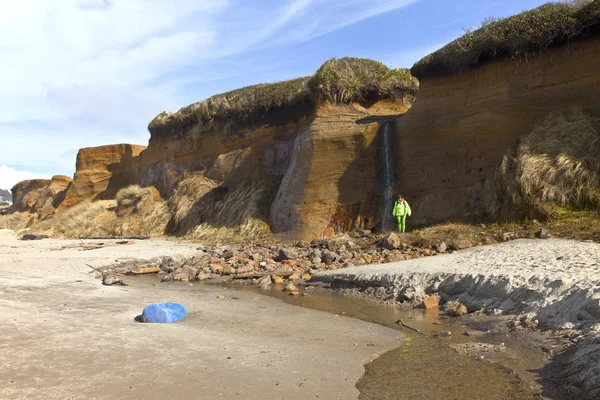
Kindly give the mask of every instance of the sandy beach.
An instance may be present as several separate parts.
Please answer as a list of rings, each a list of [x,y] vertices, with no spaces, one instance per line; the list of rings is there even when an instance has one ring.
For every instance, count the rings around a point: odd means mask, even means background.
[[[76,245],[99,241],[63,240],[19,241],[11,231],[3,230],[0,235],[0,334],[3,339],[0,345],[0,399],[105,399],[160,399],[164,398],[233,399],[344,399],[357,398],[359,393],[354,385],[364,372],[363,364],[403,343],[403,335],[396,330],[358,320],[293,306],[268,297],[200,285],[191,290],[177,290],[177,284],[159,284],[153,280],[138,279],[130,286],[103,286],[86,264],[96,267],[136,258],[148,259],[165,255],[186,257],[193,255],[197,246],[162,240],[139,241],[131,245],[84,250]],[[186,321],[170,325],[141,324],[134,321],[145,305],[165,301],[179,302],[185,305],[190,315]]]

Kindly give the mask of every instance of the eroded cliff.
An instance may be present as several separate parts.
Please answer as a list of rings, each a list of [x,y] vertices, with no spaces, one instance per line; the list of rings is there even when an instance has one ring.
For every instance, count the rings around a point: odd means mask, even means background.
[[[96,199],[114,199],[119,190],[136,183],[137,177],[137,161],[139,154],[147,147],[138,145],[122,144],[116,144],[82,149],[77,153],[76,170],[73,181],[66,192],[64,199],[58,208],[63,209],[69,208],[87,200],[92,201]]]
[[[582,38],[525,59],[504,59],[489,62],[456,75],[423,78],[418,98],[409,113],[398,120],[397,127],[397,148],[400,176],[397,190],[402,192],[414,204],[414,223],[431,223],[453,218],[461,218],[481,211],[483,186],[486,180],[499,166],[506,151],[517,146],[519,139],[554,112],[575,107],[588,108],[600,108],[600,36]]]

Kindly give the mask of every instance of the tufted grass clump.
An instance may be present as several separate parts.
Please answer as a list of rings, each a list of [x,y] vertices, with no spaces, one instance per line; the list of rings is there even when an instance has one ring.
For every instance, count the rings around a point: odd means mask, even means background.
[[[411,75],[409,69],[390,69],[382,63],[374,60],[348,57],[340,59],[332,59],[325,62],[312,78],[310,84],[312,90],[319,99],[336,103],[348,103],[354,101],[391,99],[396,100],[404,100],[406,94],[413,95],[418,91],[418,80]]]
[[[550,115],[547,120],[522,139],[516,151],[510,151],[504,156],[501,166],[485,184],[485,199],[486,211],[494,218],[532,218],[552,215],[557,206],[586,210],[600,209],[600,110],[586,110],[575,109]]]
[[[411,69],[411,73],[420,79],[427,77],[461,73],[468,69],[491,59],[504,58],[519,58],[541,52],[554,45],[566,42],[580,35],[591,28],[600,25],[600,0],[579,0],[575,1],[547,3],[537,8],[503,19],[491,18],[484,21],[479,29],[472,31],[467,31],[466,34],[417,62]]]

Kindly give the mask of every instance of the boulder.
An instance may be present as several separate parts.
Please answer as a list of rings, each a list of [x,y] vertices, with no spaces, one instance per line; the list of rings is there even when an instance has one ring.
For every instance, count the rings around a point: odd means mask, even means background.
[[[539,239],[545,239],[549,238],[550,234],[549,230],[546,228],[541,228],[540,230],[535,233],[535,237]]]
[[[399,237],[395,233],[391,233],[389,236],[384,239],[383,238],[382,247],[388,250],[393,250],[399,248],[401,245],[401,241]]]
[[[444,313],[447,315],[454,317],[463,316],[467,314],[468,312],[466,306],[461,303],[457,301],[453,301],[446,303],[444,307]]]
[[[322,262],[321,256],[322,254],[320,250],[315,250],[310,253],[308,258],[311,263],[314,264],[318,264]]]
[[[421,306],[425,309],[432,309],[436,308],[440,305],[439,304],[437,296],[427,296],[423,301]]]
[[[435,246],[434,248],[437,253],[442,253],[446,252],[447,248],[447,246],[445,242],[443,242],[440,244]]]
[[[220,264],[213,264],[210,266],[210,270],[215,274],[222,274],[224,271],[224,266]]]
[[[333,262],[337,260],[339,257],[340,256],[336,253],[332,251],[328,250],[324,250],[322,253],[322,261],[328,264]]]
[[[186,265],[182,267],[182,273],[186,275],[188,278],[188,280],[195,280],[198,273],[198,269],[195,268],[187,265]]]
[[[289,292],[293,292],[298,290],[294,283],[290,282],[286,284],[283,290]]]
[[[196,279],[199,281],[202,281],[210,279],[214,278],[213,277],[213,275],[209,273],[204,272],[199,272]]]
[[[246,265],[239,266],[237,269],[237,274],[245,274],[250,273],[254,271],[254,265],[252,264],[244,264]]]
[[[280,284],[284,282],[283,278],[277,275],[271,275],[271,280],[272,278],[273,283],[278,284]]]
[[[223,269],[222,274],[227,275],[235,275],[237,272],[236,268],[230,265],[227,265],[223,267]]]
[[[292,260],[296,260],[299,256],[298,252],[297,251],[285,248],[283,248],[279,250],[279,261]]]
[[[36,234],[26,234],[20,239],[26,241],[36,240],[40,240],[49,238],[49,236],[48,235]]]
[[[268,285],[267,286],[272,284],[272,280],[270,276],[268,275],[265,276],[261,278],[257,281],[257,284],[261,286],[266,285]]]

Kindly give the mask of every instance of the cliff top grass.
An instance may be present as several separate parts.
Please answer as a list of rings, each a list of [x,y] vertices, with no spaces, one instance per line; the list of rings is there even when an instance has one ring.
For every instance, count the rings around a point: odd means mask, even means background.
[[[380,100],[385,99],[402,100],[405,94],[415,94],[418,89],[418,80],[411,75],[409,70],[404,68],[392,69],[377,61],[365,59],[347,57],[340,59],[332,59],[324,63],[312,78],[310,82],[311,89],[317,98],[334,103],[347,103],[372,99]]]
[[[548,3],[532,10],[503,19],[491,18],[484,21],[480,29],[465,32],[466,34],[417,62],[411,69],[411,73],[420,79],[437,76],[458,74],[492,59],[505,58],[522,58],[544,51],[553,46],[565,43],[600,24],[600,0],[572,0],[574,1]]]
[[[241,126],[250,127],[256,124],[286,122],[294,121],[313,112],[318,101],[328,101],[336,103],[349,103],[355,101],[387,99],[404,99],[405,94],[414,95],[418,89],[418,81],[410,73],[409,69],[390,69],[383,64],[374,60],[355,58],[331,59],[322,65],[315,75],[274,83],[253,85],[213,96],[205,100],[183,108],[174,113],[162,113],[149,123],[149,130],[154,135],[182,134],[193,126],[200,125],[202,131],[213,129],[227,132],[235,130]]]

